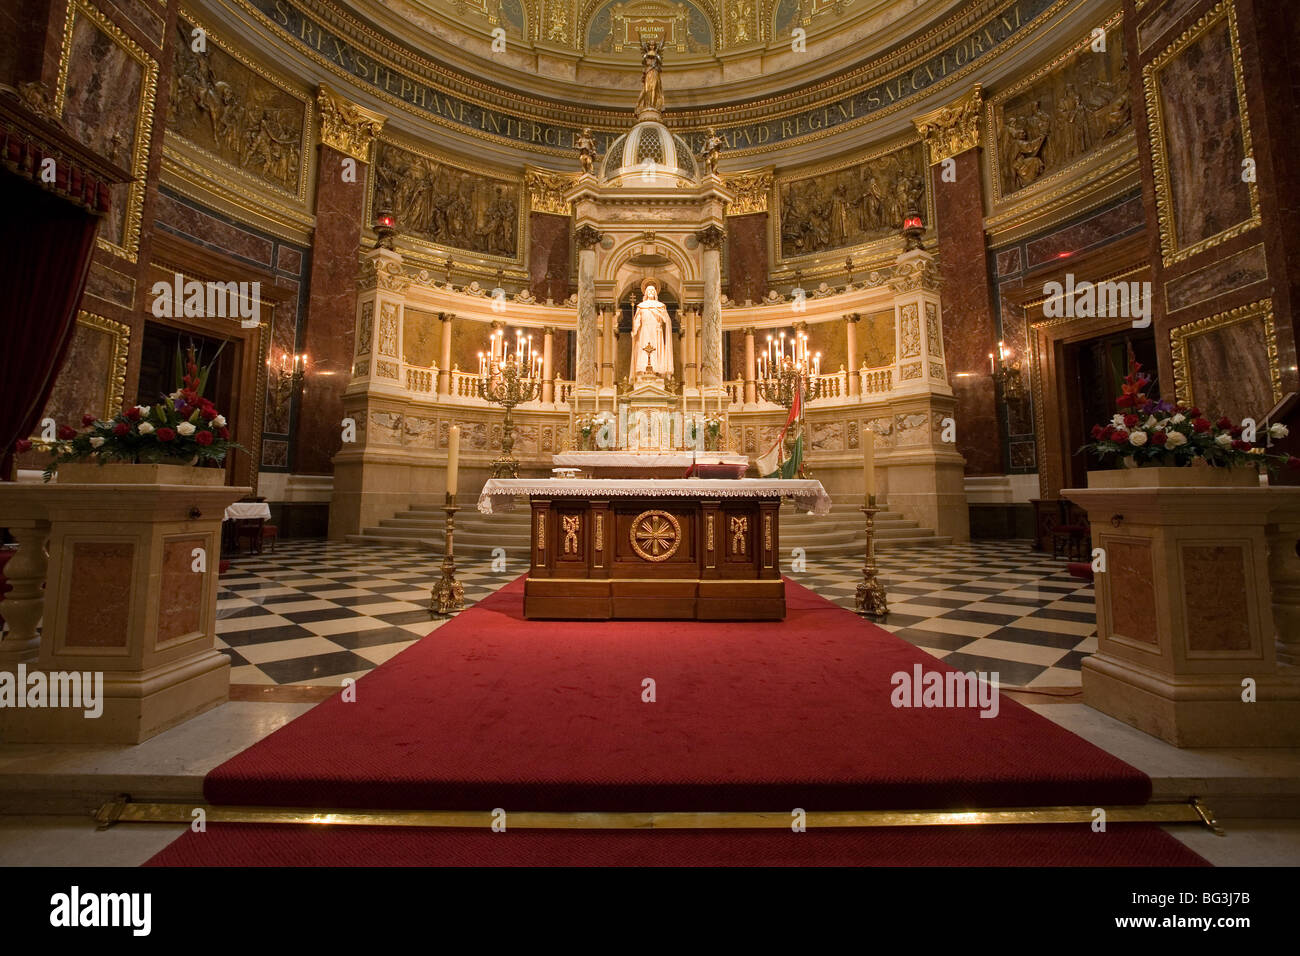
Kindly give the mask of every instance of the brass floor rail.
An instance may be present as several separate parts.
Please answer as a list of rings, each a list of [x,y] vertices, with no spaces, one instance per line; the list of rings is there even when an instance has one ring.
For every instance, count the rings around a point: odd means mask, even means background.
[[[198,818],[194,811],[201,810],[205,823],[245,823],[291,825],[331,825],[485,829],[504,823],[508,829],[778,829],[791,827],[794,812],[585,812],[332,810],[301,808],[222,806],[179,803],[133,802],[123,795],[102,805],[93,816],[102,830],[118,823],[191,824]],[[862,828],[914,826],[1093,823],[1097,808],[1089,806],[1061,806],[1053,807],[958,810],[807,811],[803,820],[808,828]],[[1211,811],[1198,799],[1185,802],[1104,808],[1106,823],[1200,824],[1223,835]]]

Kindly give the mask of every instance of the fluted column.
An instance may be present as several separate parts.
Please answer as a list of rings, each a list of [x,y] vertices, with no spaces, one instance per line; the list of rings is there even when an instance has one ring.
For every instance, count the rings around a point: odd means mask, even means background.
[[[852,313],[844,316],[846,324],[846,344],[848,361],[846,363],[847,370],[848,394],[852,396],[860,395],[860,379],[857,337],[857,326],[860,320],[860,314]]]
[[[554,327],[548,326],[544,328],[543,350],[542,399],[543,403],[554,403],[553,353]]]
[[[719,394],[722,387],[721,273],[720,266],[720,254],[724,234],[722,228],[711,224],[695,234],[702,247],[703,313],[701,321],[702,385],[711,395]]]
[[[451,391],[452,349],[452,327],[455,316],[451,313],[442,312],[438,315],[442,323],[441,352],[438,385],[438,392],[442,395],[449,395]]]
[[[751,405],[756,403],[756,382],[757,372],[755,360],[755,351],[754,342],[755,328],[747,327],[743,330],[745,338],[744,354],[745,360],[743,400],[745,405]]]
[[[595,296],[596,248],[603,236],[592,225],[582,225],[575,234],[578,250],[578,301],[575,384],[577,390],[594,394],[598,387],[599,355],[598,350],[598,321]]]
[[[603,351],[602,374],[601,378],[603,387],[613,388],[615,381],[615,366],[617,351],[617,313],[611,310],[604,312],[603,320],[604,346]]]

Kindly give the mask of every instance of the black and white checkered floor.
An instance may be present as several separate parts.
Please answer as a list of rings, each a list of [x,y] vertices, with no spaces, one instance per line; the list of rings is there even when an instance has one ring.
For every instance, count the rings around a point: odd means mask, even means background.
[[[282,541],[273,553],[236,557],[220,581],[217,612],[218,646],[232,657],[232,684],[338,685],[344,678],[363,675],[446,622],[431,619],[427,610],[431,586],[440,578],[439,557],[425,550],[315,541]],[[1030,551],[1027,541],[982,541],[960,546],[888,550],[879,559],[891,609],[881,626],[960,669],[996,672],[1003,687],[1077,687],[1082,658],[1097,649],[1092,586],[1067,576],[1064,563]],[[861,572],[861,559],[810,559],[804,571],[784,570],[793,579],[835,602],[851,608]],[[486,560],[459,561],[457,576],[464,586],[467,607],[525,572],[527,563],[516,560],[496,569]]]

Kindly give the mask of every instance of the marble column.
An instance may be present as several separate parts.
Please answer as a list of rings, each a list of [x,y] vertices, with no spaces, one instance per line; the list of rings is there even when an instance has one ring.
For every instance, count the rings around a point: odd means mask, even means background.
[[[452,335],[454,314],[444,312],[438,314],[442,324],[441,351],[438,386],[438,392],[442,395],[449,395],[451,391],[452,351]]]
[[[576,349],[575,389],[593,399],[598,387],[599,355],[598,350],[598,322],[595,287],[597,247],[602,237],[599,231],[587,223],[577,229],[575,236],[578,248],[577,332]]]
[[[8,529],[18,547],[3,570],[11,589],[0,600],[0,611],[9,629],[0,639],[0,669],[36,659],[40,643],[38,631],[45,605],[45,584],[47,567],[46,544],[50,531],[49,523],[42,519],[23,520],[11,517]]]
[[[555,328],[547,325],[544,329],[543,352],[543,370],[542,399],[543,403],[554,403],[553,347]]]
[[[1001,414],[986,357],[1000,339],[994,293],[989,273],[984,226],[984,202],[980,155],[981,88],[977,85],[955,101],[913,121],[928,148],[930,180],[939,246],[944,250],[939,269],[945,291],[942,304],[949,333],[944,337],[943,347],[956,400],[957,449],[967,460],[967,475],[1000,475],[1005,471]],[[955,373],[968,373],[958,379]]]
[[[858,357],[857,328],[860,318],[860,313],[852,313],[844,316],[846,324],[846,352],[848,359],[846,363],[848,374],[848,395],[855,396],[860,395],[860,378],[859,367],[861,363]]]
[[[743,395],[743,401],[745,405],[752,405],[756,403],[756,382],[757,374],[754,343],[755,328],[747,327],[743,330],[744,336],[745,361]]]
[[[718,225],[709,225],[695,234],[702,248],[701,260],[703,285],[703,299],[701,325],[701,366],[702,386],[711,397],[721,393],[722,385],[721,271],[720,256],[724,233]]]
[[[304,388],[311,400],[300,405],[292,447],[292,471],[299,474],[332,475],[332,456],[340,449],[344,391],[351,379],[357,288],[357,269],[329,264],[355,263],[359,252],[372,144],[386,118],[342,99],[325,85],[319,86],[317,100],[320,134],[316,183],[313,255],[307,312],[301,335],[301,350],[311,357],[304,376]]]

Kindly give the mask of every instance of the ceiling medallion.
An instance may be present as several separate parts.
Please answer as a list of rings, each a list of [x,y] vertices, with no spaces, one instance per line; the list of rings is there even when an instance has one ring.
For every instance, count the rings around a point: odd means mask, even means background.
[[[630,542],[634,551],[643,559],[652,562],[662,562],[672,557],[677,551],[681,542],[681,529],[677,517],[660,510],[648,510],[638,515],[632,522],[630,530]]]

